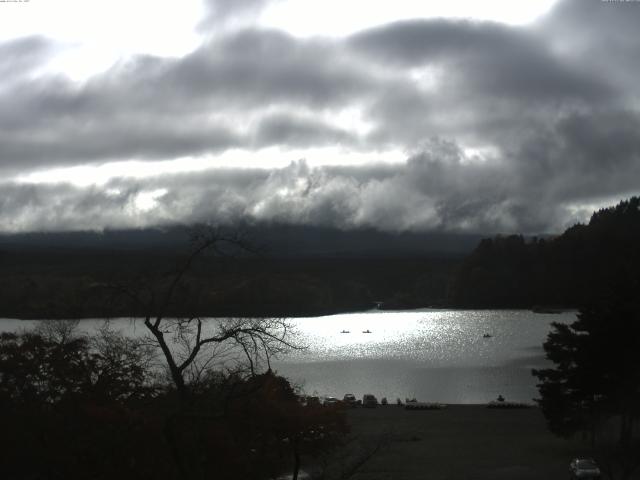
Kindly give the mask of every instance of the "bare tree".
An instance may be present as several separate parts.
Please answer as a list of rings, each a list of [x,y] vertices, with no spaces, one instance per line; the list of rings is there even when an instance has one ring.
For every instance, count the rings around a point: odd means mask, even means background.
[[[55,320],[44,320],[39,322],[35,329],[35,333],[52,342],[62,345],[64,345],[80,335],[78,330],[79,324],[79,320],[75,319],[71,320],[63,320],[57,319]]]
[[[207,254],[227,257],[256,252],[241,234],[235,233],[230,234],[220,229],[201,224],[192,231],[190,251],[184,260],[174,269],[164,275],[158,287],[151,286],[146,282],[141,283],[142,288],[133,288],[129,285],[115,285],[114,289],[128,298],[143,315],[143,322],[152,339],[162,352],[170,377],[178,392],[183,398],[188,396],[190,383],[198,380],[202,373],[215,363],[219,366],[230,368],[237,372],[239,364],[246,368],[247,373],[254,374],[261,369],[271,369],[270,360],[273,355],[296,347],[290,340],[291,327],[285,320],[269,318],[235,318],[207,320],[196,313],[184,316],[173,316],[169,314],[189,273],[199,258]],[[183,312],[189,309],[189,305],[183,298],[181,305]]]

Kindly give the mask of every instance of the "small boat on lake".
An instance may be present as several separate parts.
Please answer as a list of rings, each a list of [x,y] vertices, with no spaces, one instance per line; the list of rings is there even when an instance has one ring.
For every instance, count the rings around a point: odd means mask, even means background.
[[[492,338],[493,336],[492,334],[486,333],[483,336],[483,338]]]
[[[371,331],[367,329],[367,330],[362,331],[362,333],[373,333]]]

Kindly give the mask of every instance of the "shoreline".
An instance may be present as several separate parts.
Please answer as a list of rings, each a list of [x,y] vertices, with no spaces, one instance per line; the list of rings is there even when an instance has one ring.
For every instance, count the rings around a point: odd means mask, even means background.
[[[539,315],[554,315],[577,312],[578,308],[570,308],[558,309],[551,311],[542,311],[531,308],[503,307],[466,307],[445,306],[441,307],[426,307],[399,309],[379,309],[373,308],[364,310],[360,309],[349,310],[329,311],[325,313],[320,313],[277,315],[251,315],[231,314],[201,315],[200,317],[204,319],[212,319],[238,317],[245,318],[289,318],[293,319],[312,318],[319,318],[340,315],[372,313],[395,313],[428,312],[437,311],[441,312],[454,311],[460,312],[471,311],[499,311],[504,312],[508,311],[529,312]],[[83,320],[130,320],[143,319],[143,316],[135,315],[103,316],[98,315],[92,316],[52,316],[45,318],[33,316],[4,316],[0,315],[0,321],[4,320],[9,321],[24,321]],[[167,318],[176,318],[180,315],[167,315]]]

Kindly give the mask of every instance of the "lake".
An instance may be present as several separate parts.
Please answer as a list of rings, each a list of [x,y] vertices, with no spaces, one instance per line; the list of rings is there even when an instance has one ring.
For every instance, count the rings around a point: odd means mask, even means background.
[[[538,314],[525,310],[415,310],[398,312],[375,311],[295,320],[300,340],[309,347],[306,351],[294,353],[274,364],[280,373],[300,383],[306,392],[341,397],[346,393],[353,393],[360,399],[364,393],[372,393],[379,398],[386,397],[391,401],[408,397],[424,401],[455,403],[486,403],[501,394],[508,400],[529,402],[537,396],[536,379],[530,374],[531,368],[547,365],[542,347],[553,322],[571,323],[576,313]]]
[[[537,396],[536,379],[530,375],[531,368],[546,366],[542,346],[552,322],[571,323],[575,318],[575,312],[556,314],[536,314],[527,310],[418,310],[394,312],[373,310],[368,312],[343,314],[320,317],[291,319],[296,331],[296,341],[308,348],[293,352],[273,362],[274,370],[296,382],[307,394],[329,395],[341,398],[346,393],[354,393],[359,399],[366,393],[372,393],[379,398],[387,397],[391,403],[397,398],[415,397],[421,401],[471,404],[488,402],[501,394],[508,400],[530,402]],[[144,332],[142,323],[121,319],[111,322],[129,333],[138,335]],[[21,327],[30,327],[34,322],[0,319],[0,330],[15,330]],[[82,323],[84,329],[90,330],[101,324],[101,320],[87,320]]]

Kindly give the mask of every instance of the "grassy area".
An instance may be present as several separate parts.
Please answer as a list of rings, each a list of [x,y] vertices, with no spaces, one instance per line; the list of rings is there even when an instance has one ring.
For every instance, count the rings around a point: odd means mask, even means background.
[[[412,479],[454,480],[459,479],[568,479],[568,465],[572,457],[590,454],[588,442],[568,441],[556,437],[547,430],[543,416],[537,408],[508,410],[488,409],[483,406],[461,405],[450,406],[442,410],[409,411],[392,405],[373,409],[354,409],[347,412],[353,435],[371,441],[379,441],[381,446],[353,475],[353,480]]]

